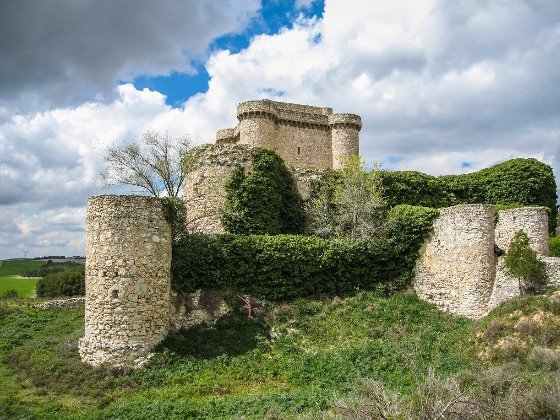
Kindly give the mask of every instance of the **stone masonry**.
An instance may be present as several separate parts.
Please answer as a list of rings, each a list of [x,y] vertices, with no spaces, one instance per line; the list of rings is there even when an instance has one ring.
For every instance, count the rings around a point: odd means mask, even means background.
[[[325,169],[340,169],[345,159],[359,154],[359,132],[362,126],[360,115],[333,113],[332,109],[266,100],[253,100],[238,104],[237,113],[238,125],[234,128],[219,130],[216,136],[216,144],[245,144],[274,150],[283,158],[287,165],[296,168],[327,170]]]
[[[497,257],[494,252],[494,244],[506,251],[517,230],[524,230],[530,238],[531,246],[545,263],[550,285],[560,285],[560,258],[548,258],[548,217],[546,207],[526,207],[499,211],[496,225],[491,205],[477,204],[475,205],[463,205],[442,209],[439,216],[434,223],[434,232],[424,245],[416,267],[416,277],[414,287],[419,297],[436,304],[443,309],[456,314],[477,318],[484,316],[492,309],[507,300],[520,294],[518,280],[507,275],[503,257]]]
[[[167,335],[170,321],[170,275],[171,253],[171,229],[164,217],[159,199],[136,196],[94,196],[89,198],[87,207],[85,332],[79,343],[79,352],[83,361],[95,366],[104,363],[115,365],[136,364]]]
[[[193,150],[193,157],[196,163],[187,174],[183,197],[187,208],[186,227],[189,232],[210,234],[225,233],[220,218],[226,198],[226,191],[225,186],[236,167],[242,167],[246,173],[250,173],[253,165],[253,155],[259,148],[245,144],[220,143],[212,145],[203,145]],[[315,169],[291,169],[299,194],[304,200],[309,198],[312,183],[321,177],[326,171]]]

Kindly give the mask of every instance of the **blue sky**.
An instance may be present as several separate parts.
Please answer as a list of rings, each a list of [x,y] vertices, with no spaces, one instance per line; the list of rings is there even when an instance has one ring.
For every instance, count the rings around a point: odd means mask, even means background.
[[[291,29],[295,17],[302,16],[306,18],[321,17],[324,10],[324,1],[320,0],[313,1],[308,5],[303,6],[297,5],[295,1],[288,1],[276,0],[274,1],[263,1],[261,7],[260,14],[250,21],[249,25],[239,33],[223,35],[214,40],[208,47],[209,51],[228,50],[233,53],[237,53],[249,46],[252,37],[259,34],[276,34],[282,29]],[[195,59],[192,63],[193,69],[193,74],[174,72],[170,75],[154,76],[139,76],[132,80],[133,85],[138,89],[146,88],[157,91],[165,95],[167,104],[174,107],[179,107],[193,94],[205,92],[208,88],[208,83],[210,79],[203,62]]]
[[[0,2],[0,227],[0,259],[22,256],[25,248],[34,256],[50,254],[83,255],[85,210],[88,195],[115,192],[98,182],[106,147],[130,139],[138,139],[147,130],[190,136],[194,144],[213,143],[216,130],[236,125],[235,104],[260,97],[334,108],[335,112],[355,113],[361,115],[360,153],[369,166],[378,161],[386,170],[418,170],[436,175],[474,171],[514,157],[535,157],[551,165],[560,174],[560,4],[557,0],[498,0],[451,2],[440,0],[323,0],[262,1],[258,0],[180,0],[99,2],[95,0],[56,0],[56,7],[43,0]]]

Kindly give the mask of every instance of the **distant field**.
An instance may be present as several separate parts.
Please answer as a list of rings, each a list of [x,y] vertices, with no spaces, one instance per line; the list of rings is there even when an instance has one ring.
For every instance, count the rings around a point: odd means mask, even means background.
[[[0,262],[0,295],[8,290],[15,289],[20,297],[31,297],[35,295],[35,288],[38,278],[19,278],[22,272],[28,269],[36,268],[44,264],[44,261],[34,260],[6,260]]]

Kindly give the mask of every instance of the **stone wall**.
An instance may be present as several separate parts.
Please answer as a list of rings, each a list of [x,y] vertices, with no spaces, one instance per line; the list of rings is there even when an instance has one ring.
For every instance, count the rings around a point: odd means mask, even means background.
[[[171,229],[163,215],[160,202],[157,198],[132,196],[93,196],[88,199],[86,226],[86,268],[85,332],[79,343],[79,352],[83,361],[92,365],[107,363],[112,365],[137,364],[167,335],[170,321],[170,275],[171,253]]]
[[[225,233],[220,218],[226,196],[225,185],[236,167],[240,166],[251,171],[253,154],[257,149],[248,145],[222,143],[218,145],[206,145],[199,147],[193,151],[193,156],[197,162],[191,171],[187,174],[183,197],[187,209],[186,224],[187,230],[192,233],[196,232],[209,234],[214,233]]]
[[[494,244],[494,216],[490,205],[477,204],[475,205],[463,205],[441,209],[439,217],[435,220],[433,234],[423,247],[416,268],[416,278],[414,287],[418,296],[425,300],[435,303],[443,309],[455,313],[475,318],[483,316],[486,312],[486,306],[493,288],[495,267],[493,248]]]
[[[528,207],[498,211],[498,224],[495,223],[491,205],[480,205],[463,205],[442,209],[439,216],[434,223],[434,232],[424,245],[416,267],[415,289],[419,297],[436,304],[443,309],[456,314],[477,318],[483,316],[500,304],[520,294],[518,279],[508,276],[503,257],[497,257],[494,252],[494,243],[506,251],[515,233],[521,229],[527,232],[532,245],[546,266],[550,285],[560,286],[560,258],[545,257],[548,253],[548,211],[541,207]]]
[[[524,207],[515,209],[500,210],[498,213],[498,221],[496,225],[496,245],[505,251],[507,251],[511,242],[517,231],[522,230],[529,236],[531,246],[540,256],[548,256],[548,239],[548,209],[545,207]]]
[[[240,103],[237,107],[237,116],[239,123],[235,129],[226,129],[217,131],[216,144],[237,143],[271,149],[275,151],[283,158],[287,165],[296,168],[326,170],[340,167],[341,162],[350,157],[359,153],[359,132],[361,128],[361,118],[354,114],[333,114],[331,108],[319,107],[266,100],[254,100]]]

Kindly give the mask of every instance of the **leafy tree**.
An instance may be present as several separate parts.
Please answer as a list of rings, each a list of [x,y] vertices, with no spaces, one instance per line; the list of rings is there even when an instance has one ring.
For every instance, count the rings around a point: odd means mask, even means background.
[[[545,285],[548,279],[544,263],[538,257],[536,252],[530,247],[528,235],[523,230],[519,230],[515,235],[505,256],[505,263],[506,269],[509,275],[518,279],[520,293],[524,294],[527,292],[537,292]]]
[[[383,226],[386,210],[386,204],[383,193],[382,181],[377,163],[370,172],[365,171],[365,163],[357,156],[346,161],[341,171],[328,175],[318,189],[313,193],[308,206],[311,233],[324,237],[343,236],[350,236],[367,238],[379,234]]]
[[[192,163],[189,152],[191,146],[191,142],[188,136],[172,138],[167,134],[163,134],[148,131],[143,134],[142,142],[130,141],[123,144],[109,147],[104,157],[108,169],[100,175],[106,185],[125,185],[138,188],[143,192],[158,198],[163,192],[169,197],[178,197],[184,185],[186,175]]]

